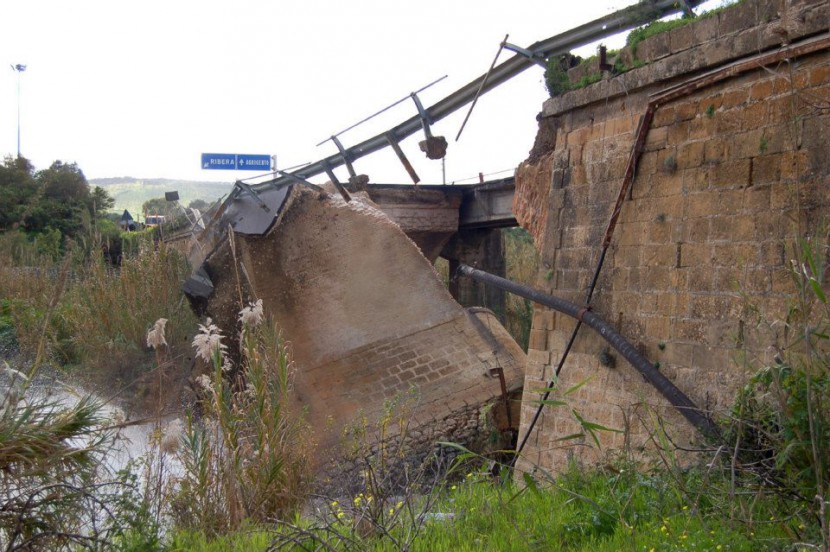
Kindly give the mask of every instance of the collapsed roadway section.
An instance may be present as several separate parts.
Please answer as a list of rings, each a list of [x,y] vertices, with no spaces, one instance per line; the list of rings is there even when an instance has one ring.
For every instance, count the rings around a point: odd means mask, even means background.
[[[414,392],[417,397],[409,419],[409,439],[415,451],[427,452],[437,440],[451,440],[480,450],[498,429],[504,440],[489,445],[499,447],[509,445],[519,424],[518,401],[509,400],[523,385],[525,354],[490,311],[462,308],[450,295],[430,261],[396,223],[362,193],[352,194],[349,201],[333,190],[295,183],[233,195],[192,243],[188,256],[195,270],[184,289],[201,315],[210,316],[221,328],[235,328],[241,287],[244,300],[262,299],[266,313],[275,319],[292,348],[296,368],[293,397],[305,408],[321,448],[336,449],[344,429],[364,415],[370,422],[383,415],[386,401]]]

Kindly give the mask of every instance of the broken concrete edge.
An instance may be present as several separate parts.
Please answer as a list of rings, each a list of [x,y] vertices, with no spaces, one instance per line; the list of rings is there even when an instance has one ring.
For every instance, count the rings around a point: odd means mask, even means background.
[[[830,8],[827,3],[800,5],[798,0],[783,0],[786,21],[781,13],[769,21],[754,19],[756,23],[748,28],[741,25],[725,24],[734,20],[740,22],[744,16],[743,11],[755,2],[746,2],[729,7],[714,16],[698,20],[649,38],[640,43],[639,49],[649,41],[664,41],[669,43],[673,37],[692,33],[696,40],[679,48],[650,56],[643,60],[645,64],[617,75],[611,76],[580,89],[570,91],[544,101],[542,117],[554,117],[583,106],[617,97],[631,94],[637,90],[666,81],[678,76],[709,70],[749,55],[784,47],[799,40],[827,31],[827,21],[830,16]],[[714,26],[714,32],[703,32],[702,28]],[[770,4],[763,1],[757,4]]]
[[[259,227],[259,233],[265,234],[274,226],[293,200],[292,192],[296,184],[290,184],[272,190],[268,190],[259,194],[260,199],[268,206],[268,211],[264,210],[258,201],[247,195],[230,197],[226,200],[201,232],[191,235],[193,243],[186,255],[193,272],[183,285],[183,291],[191,299],[203,300],[208,298],[213,291],[213,285],[206,267],[207,262],[227,236],[229,226],[234,228],[242,222],[246,222],[243,233],[257,233],[257,228],[244,219],[246,213],[256,214],[256,223]]]
[[[291,207],[297,196],[294,190],[302,186],[294,182],[258,192],[258,198],[253,198],[248,195],[230,196],[200,234],[191,234],[194,245],[186,256],[194,271],[182,286],[184,293],[192,299],[203,300],[209,298],[214,288],[209,273],[209,259],[224,242],[230,227],[236,233],[247,235],[267,235],[279,222],[287,210]],[[318,192],[322,198],[327,196],[326,191]]]

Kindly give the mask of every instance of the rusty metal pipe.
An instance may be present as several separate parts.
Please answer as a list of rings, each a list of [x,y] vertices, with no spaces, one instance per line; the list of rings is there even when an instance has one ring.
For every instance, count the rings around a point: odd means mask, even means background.
[[[590,310],[566,300],[549,295],[528,287],[460,263],[458,272],[463,275],[496,287],[553,309],[576,319],[593,329],[615,349],[695,427],[707,437],[714,438],[719,437],[719,431],[715,423],[698,408],[687,396],[662,374],[628,341],[610,325]]]

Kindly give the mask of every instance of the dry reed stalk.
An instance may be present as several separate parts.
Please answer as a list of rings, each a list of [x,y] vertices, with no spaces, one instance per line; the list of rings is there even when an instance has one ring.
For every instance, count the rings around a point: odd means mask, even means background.
[[[69,271],[71,257],[68,253],[65,257],[60,270],[57,283],[43,319],[35,359],[27,375],[30,382],[34,378],[43,362],[45,354],[45,346],[48,328],[54,311],[62,297]]]

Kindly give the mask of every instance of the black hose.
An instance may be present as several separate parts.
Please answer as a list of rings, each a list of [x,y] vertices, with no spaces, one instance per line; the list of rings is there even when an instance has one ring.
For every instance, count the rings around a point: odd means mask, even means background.
[[[462,264],[458,268],[459,273],[479,281],[486,283],[550,308],[574,318],[595,330],[637,370],[652,385],[695,427],[706,437],[715,438],[719,436],[719,431],[715,423],[698,408],[690,399],[662,374],[629,342],[610,325],[590,310],[570,302],[538,291],[534,289]]]

